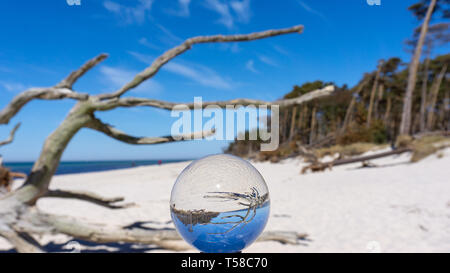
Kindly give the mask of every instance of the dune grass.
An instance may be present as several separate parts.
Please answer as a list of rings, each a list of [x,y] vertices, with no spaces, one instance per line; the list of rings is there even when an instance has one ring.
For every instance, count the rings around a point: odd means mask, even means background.
[[[332,156],[338,153],[341,158],[344,157],[355,156],[360,155],[372,150],[377,150],[382,149],[387,147],[386,143],[383,145],[372,143],[358,142],[360,143],[355,143],[347,145],[335,145],[330,147],[320,148],[315,150],[315,155],[319,158],[321,158],[328,155]]]

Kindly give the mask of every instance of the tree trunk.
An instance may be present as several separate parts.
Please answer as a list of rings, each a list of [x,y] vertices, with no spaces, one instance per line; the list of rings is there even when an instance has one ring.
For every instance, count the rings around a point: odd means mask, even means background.
[[[300,138],[302,142],[306,143],[308,141],[305,141],[303,131],[306,126],[305,124],[307,120],[308,109],[307,105],[303,105],[305,106],[301,106],[302,108],[298,122],[298,126],[299,130]]]
[[[431,0],[430,6],[429,6],[427,11],[426,16],[422,25],[420,34],[419,38],[412,61],[409,67],[409,72],[407,85],[406,92],[404,98],[402,116],[399,132],[400,135],[406,135],[410,134],[411,120],[412,102],[413,92],[416,86],[417,72],[420,58],[424,42],[428,31],[429,23],[431,19],[437,0]]]
[[[356,97],[354,96],[359,95],[359,94],[363,89],[367,82],[367,81],[361,84],[356,91],[352,94],[352,98],[346,112],[346,115],[345,115],[343,124],[340,130],[340,133],[343,133],[348,126],[350,122],[355,104],[356,104]]]
[[[368,113],[366,126],[370,128],[372,117],[373,108],[376,92],[378,88],[378,84],[380,75],[381,69],[383,65],[383,61],[380,61],[378,67],[376,74],[376,75],[373,86],[371,91],[370,98]]]
[[[384,85],[382,82],[379,86],[378,93],[378,95],[375,101],[374,106],[374,116],[377,120],[379,117],[379,112],[378,110],[379,106],[379,102],[382,100],[384,92]]]
[[[448,89],[446,93],[446,98],[444,102],[444,109],[445,113],[444,120],[444,128],[448,131],[450,131],[450,92]]]
[[[35,201],[47,192],[49,183],[59,164],[62,155],[67,145],[72,138],[91,118],[89,114],[89,104],[85,102],[79,102],[71,111],[69,114],[59,127],[46,139],[39,158],[35,163],[25,183],[14,195],[23,203],[34,204]]]
[[[285,111],[284,112],[282,121],[281,132],[281,140],[282,144],[286,139],[287,141],[288,124],[287,126],[288,116],[289,112],[287,108],[283,110]]]
[[[428,72],[430,60],[430,59],[428,55],[425,61],[425,66],[423,74],[422,88],[421,93],[421,98],[420,119],[420,132],[424,132],[426,129],[426,109],[427,99],[428,93],[427,95],[428,79]]]
[[[310,130],[309,143],[310,144],[314,142],[315,133],[316,121],[316,116],[317,106],[314,106],[312,111],[311,124]]]
[[[431,88],[430,93],[431,94],[430,103],[428,106],[427,128],[430,132],[433,128],[435,112],[435,108],[439,91],[442,81],[446,73],[447,69],[447,65],[444,65],[439,74],[436,78]]]
[[[384,116],[384,121],[386,125],[389,121],[391,108],[392,100],[391,96],[388,96],[387,99],[386,110]]]
[[[305,110],[306,106],[301,106],[299,113],[299,118],[297,122],[298,133],[299,131],[300,135],[302,133],[303,125],[303,121],[304,117],[306,114],[305,115]]]
[[[346,112],[343,125],[340,131],[340,133],[343,133],[346,129],[348,126],[350,122],[353,110],[356,103],[356,99],[357,98],[353,97],[352,98]]]
[[[295,106],[294,105],[293,110],[291,121],[290,131],[289,136],[289,140],[292,140],[294,136],[295,130],[295,124],[297,112],[297,106]]]
[[[440,112],[441,128],[439,129],[446,131],[444,130],[449,130],[447,124],[450,123],[450,117],[448,117],[449,108],[449,104],[450,96],[449,97],[450,90],[446,90],[445,95],[441,108]]]

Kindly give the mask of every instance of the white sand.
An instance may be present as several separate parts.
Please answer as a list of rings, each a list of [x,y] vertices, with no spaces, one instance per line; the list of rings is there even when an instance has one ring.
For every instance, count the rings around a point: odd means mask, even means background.
[[[267,163],[254,163],[255,167],[261,172],[269,187],[271,198],[271,215],[266,231],[279,230],[305,232],[309,234],[311,240],[301,245],[284,245],[274,242],[258,242],[249,247],[245,252],[366,252],[370,251],[393,252],[450,252],[450,148],[441,152],[442,158],[433,155],[416,164],[407,163],[410,155],[406,154],[371,161],[380,167],[359,169],[360,164],[343,165],[321,173],[298,175],[304,163],[297,159],[290,159],[277,164]],[[140,221],[152,221],[151,227],[171,227],[169,209],[169,199],[172,186],[177,176],[189,162],[178,163],[103,172],[55,176],[51,188],[92,191],[105,196],[124,196],[127,202],[134,202],[138,206],[121,210],[111,210],[81,201],[48,198],[39,201],[38,205],[41,210],[51,213],[70,215],[112,225],[125,225]],[[46,237],[41,240],[45,243],[50,241],[61,244],[71,240],[63,236]],[[7,242],[0,239],[0,249],[6,250],[10,248]]]

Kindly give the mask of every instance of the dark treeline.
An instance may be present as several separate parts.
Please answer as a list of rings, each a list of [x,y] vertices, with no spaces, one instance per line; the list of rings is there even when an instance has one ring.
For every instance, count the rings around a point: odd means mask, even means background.
[[[380,60],[374,71],[365,74],[356,86],[350,89],[346,85],[339,87],[331,82],[316,81],[293,87],[292,91],[286,94],[284,98],[294,98],[332,84],[336,86],[336,91],[333,96],[320,99],[298,106],[280,109],[280,147],[275,156],[286,156],[301,147],[313,148],[327,146],[335,144],[346,145],[360,142],[371,143],[394,143],[400,139],[416,134],[440,130],[446,131],[450,130],[449,96],[450,88],[447,74],[450,61],[450,53],[432,58],[432,54],[435,49],[450,42],[450,23],[450,0],[420,0],[408,8],[420,24],[413,32],[412,36],[405,44],[412,57],[410,63],[403,63],[400,58],[394,57],[387,60]],[[242,156],[254,156],[259,149],[260,141],[237,140],[224,151]]]
[[[408,66],[398,58],[394,57],[387,60],[380,60],[378,65],[372,72],[364,74],[358,84],[351,89],[346,85],[336,88],[334,95],[302,105],[280,109],[280,148],[289,154],[296,146],[301,145],[309,147],[338,144],[345,145],[360,142],[383,143],[393,143],[398,135],[401,119],[403,102],[408,74]],[[447,68],[450,63],[450,54],[437,56],[433,59],[428,59],[420,64],[419,71],[413,96],[411,134],[417,134],[423,132],[440,130],[445,131],[450,130],[450,83],[446,78]],[[247,132],[246,140],[237,140],[229,145],[226,152],[244,156],[250,156],[259,151],[260,141],[249,141]],[[296,85],[283,98],[294,98],[334,83],[330,82],[315,81],[306,83],[300,86]],[[421,97],[425,89],[425,98]],[[425,111],[420,110],[424,106]]]

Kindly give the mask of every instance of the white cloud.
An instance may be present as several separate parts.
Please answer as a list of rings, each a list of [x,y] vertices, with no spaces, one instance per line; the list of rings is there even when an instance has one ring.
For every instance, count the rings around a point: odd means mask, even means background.
[[[278,65],[275,61],[268,57],[263,55],[261,55],[258,57],[260,61],[264,63],[272,66],[277,67]]]
[[[248,23],[250,19],[251,15],[250,4],[250,0],[234,1],[230,2],[219,0],[205,0],[204,3],[205,7],[209,9],[214,11],[220,15],[218,22],[223,25],[230,29],[234,27],[236,20],[243,23]]]
[[[232,87],[230,83],[219,75],[213,70],[209,68],[202,65],[191,63],[184,63],[176,62],[172,61],[163,66],[162,69],[163,70],[182,76],[191,80],[204,86],[220,89],[229,89]],[[154,58],[151,56],[135,52],[129,51],[128,53],[134,57],[138,60],[149,65],[153,62]]]
[[[216,12],[220,15],[220,19],[217,21],[221,24],[222,24],[228,28],[232,28],[234,24],[234,21],[232,16],[230,12],[230,9],[227,3],[223,3],[219,0],[206,0],[205,3],[206,7]]]
[[[183,42],[183,39],[177,36],[171,32],[171,31],[160,24],[156,24],[156,25],[164,34],[164,36],[160,38],[161,41],[165,43],[170,45],[177,44]]]
[[[27,88],[27,86],[23,85],[25,84],[14,82],[0,81],[0,86],[7,91],[10,92],[14,93],[26,90]]]
[[[149,48],[157,50],[160,50],[161,48],[153,43],[149,41],[148,40],[147,38],[143,37],[142,37],[138,42],[143,45]]]
[[[183,17],[189,17],[190,15],[189,4],[190,6],[191,0],[178,0],[178,9],[176,10],[168,10],[168,14],[169,13],[176,16]]]
[[[252,60],[248,60],[250,61],[247,61],[246,65],[246,69],[254,73],[260,73],[255,69],[254,65],[254,61]]]
[[[310,13],[318,16],[324,20],[327,20],[325,16],[325,15],[318,11],[314,9],[304,2],[305,1],[298,0],[298,2],[302,7],[305,10]]]
[[[143,54],[137,52],[131,51],[129,51],[127,52],[139,61],[148,65],[149,65],[153,62],[154,58],[154,57],[149,55]]]
[[[288,55],[286,56],[290,55],[290,52],[285,49],[282,47],[278,45],[274,45],[273,48],[278,52],[284,55]]]
[[[135,6],[127,6],[108,0],[103,2],[103,6],[109,11],[119,16],[124,24],[131,24],[136,23],[141,24],[144,22],[148,12],[150,11],[154,0],[139,0]]]
[[[170,62],[165,65],[163,69],[171,72],[188,78],[204,86],[220,89],[230,89],[231,85],[214,71],[206,67],[198,65],[185,65],[175,62]]]
[[[246,23],[249,22],[251,16],[250,5],[250,0],[244,0],[240,1],[234,1],[230,3],[231,7],[237,16],[237,19],[242,22]]]
[[[117,89],[121,87],[132,80],[138,72],[138,71],[129,70],[121,68],[113,67],[104,65],[100,67],[100,72],[104,77],[103,81],[108,85],[108,87]],[[144,94],[151,94],[153,95],[161,92],[164,88],[158,82],[152,79],[150,79],[143,82],[142,84],[135,88],[130,90],[130,92]]]

